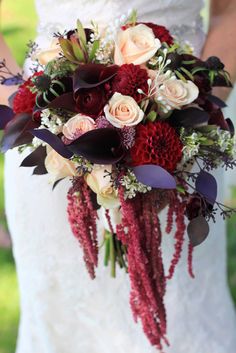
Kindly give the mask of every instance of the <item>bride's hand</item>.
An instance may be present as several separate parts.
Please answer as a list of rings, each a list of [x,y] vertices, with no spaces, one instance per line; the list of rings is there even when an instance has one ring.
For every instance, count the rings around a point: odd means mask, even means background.
[[[10,70],[11,72],[16,73],[20,72],[21,70],[17,64],[9,49],[4,40],[2,35],[0,33],[0,60],[6,59],[7,66]],[[17,90],[17,86],[5,86],[0,84],[0,104],[8,105],[8,97]],[[2,77],[3,76],[5,75],[1,73]]]
[[[18,86],[5,86],[0,84],[0,105],[9,105],[8,100],[8,99],[13,93],[17,91]]]

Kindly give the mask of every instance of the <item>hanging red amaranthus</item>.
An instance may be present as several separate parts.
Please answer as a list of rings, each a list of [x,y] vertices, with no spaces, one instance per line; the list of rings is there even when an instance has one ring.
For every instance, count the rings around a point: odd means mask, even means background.
[[[184,215],[186,203],[175,191],[166,191],[154,190],[144,194],[138,193],[134,199],[126,199],[124,193],[123,187],[119,187],[119,191],[122,219],[121,224],[117,225],[115,230],[111,221],[109,210],[105,212],[112,236],[123,244],[127,250],[128,271],[131,283],[130,302],[135,321],[140,319],[142,323],[144,331],[152,345],[161,350],[163,346],[163,342],[168,344],[166,337],[167,326],[166,313],[164,302],[164,298],[166,289],[166,280],[172,277],[176,266],[181,256],[184,239],[185,229]],[[91,199],[91,192],[87,185],[82,178],[74,179],[73,187],[70,190],[68,196],[68,213],[73,233],[79,241],[84,251],[84,257],[89,273],[93,279],[95,276],[95,267],[97,266],[98,256],[97,235],[96,222],[97,214],[93,206]],[[168,276],[165,275],[161,249],[162,239],[162,234],[159,217],[159,213],[167,204],[169,207],[167,218],[166,233],[170,233],[175,223],[176,230],[174,234],[175,242],[175,249],[171,263]],[[192,276],[191,257],[192,259],[192,248],[189,247],[189,271]]]
[[[122,226],[117,227],[121,242],[125,238],[128,250],[127,256],[128,258],[128,270],[131,282],[131,290],[130,301],[135,320],[141,319],[144,331],[152,344],[161,349],[163,340],[167,342],[165,337],[166,333],[166,315],[164,303],[164,297],[166,285],[161,250],[161,241],[162,237],[158,214],[158,200],[157,193],[153,192],[143,195],[137,195],[135,199],[129,200],[124,198],[124,190],[120,187],[119,194],[121,203],[122,221]],[[124,233],[120,232],[123,228]]]
[[[78,240],[84,252],[84,259],[90,275],[93,278],[95,278],[95,268],[98,262],[97,228],[96,223],[97,214],[93,206],[91,199],[91,191],[86,183],[83,178],[79,178],[74,180],[73,186],[70,189],[68,195],[68,216],[72,231],[74,235]]]

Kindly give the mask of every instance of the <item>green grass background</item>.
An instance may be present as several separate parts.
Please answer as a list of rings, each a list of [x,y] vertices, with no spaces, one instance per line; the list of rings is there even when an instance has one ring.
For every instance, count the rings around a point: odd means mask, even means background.
[[[18,293],[14,262],[12,257],[11,250],[4,249],[0,249],[0,353],[14,353],[19,317],[19,297]],[[34,38],[37,19],[36,17],[33,0],[3,0],[0,17],[0,27],[5,39],[10,47],[18,63],[22,65],[25,55],[26,49],[26,45],[29,40]],[[236,216],[228,222],[228,270],[230,287],[236,304],[236,230],[235,226],[236,222]],[[1,224],[5,225],[4,210],[3,177],[3,156],[0,156],[0,220]],[[236,190],[233,190],[233,197],[236,201]]]
[[[7,249],[0,249],[0,353],[14,353],[15,349],[17,332],[19,319],[19,299],[17,282],[14,263],[11,250]],[[35,34],[37,19],[33,0],[3,0],[1,5],[0,16],[0,29],[4,37],[19,65],[22,65],[24,61],[28,40],[34,38]],[[3,176],[3,156],[0,155],[0,223],[5,226],[4,209]],[[2,57],[0,52],[0,58]]]

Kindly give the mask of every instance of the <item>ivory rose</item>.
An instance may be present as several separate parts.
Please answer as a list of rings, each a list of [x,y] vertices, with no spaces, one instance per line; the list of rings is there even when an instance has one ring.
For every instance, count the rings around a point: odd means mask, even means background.
[[[62,133],[67,139],[73,141],[83,134],[94,129],[95,125],[95,123],[93,119],[85,115],[81,114],[77,114],[66,122],[66,123],[63,127]]]
[[[112,172],[112,165],[104,165],[106,166],[98,165],[94,165],[92,172],[87,175],[86,177],[86,181],[88,185],[92,190],[93,192],[97,194],[97,203],[107,209],[112,209],[118,207],[119,205],[118,193],[114,188],[111,181],[111,176],[108,174]]]
[[[123,95],[119,93],[114,93],[114,94],[104,109],[104,112],[107,119],[112,125],[118,128],[122,128],[126,126],[134,126],[141,122],[144,116],[144,112],[140,108],[136,102],[132,97]]]
[[[50,47],[48,49],[42,50],[37,51],[35,55],[33,56],[33,60],[35,60],[37,59],[41,65],[46,65],[52,60],[53,60],[60,56],[58,55],[61,53],[61,49],[59,45],[58,39],[54,39],[51,43]]]
[[[73,162],[69,160],[64,158],[55,151],[54,149],[48,148],[48,152],[45,161],[45,166],[49,174],[51,174],[52,178],[52,182],[54,182],[60,179],[65,178],[71,176],[75,176],[77,173],[76,168]]]
[[[197,86],[191,81],[185,82],[181,80],[174,77],[163,81],[157,90],[156,94],[156,98],[159,99],[172,109],[179,109],[183,106],[191,103],[197,98],[199,94],[199,90]]]
[[[145,63],[154,56],[157,50],[161,47],[161,43],[159,39],[155,38],[154,34],[151,28],[143,24],[141,24],[134,26],[130,27],[123,31],[120,31],[117,36],[115,46],[114,61],[116,65],[131,64],[140,65]]]

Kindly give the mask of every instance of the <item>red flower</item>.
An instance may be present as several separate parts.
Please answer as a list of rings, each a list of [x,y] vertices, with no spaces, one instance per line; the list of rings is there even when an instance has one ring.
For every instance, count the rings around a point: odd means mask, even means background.
[[[76,104],[76,108],[79,112],[83,113],[92,117],[97,117],[101,114],[103,109],[109,98],[110,83],[113,78],[116,74],[119,67],[115,65],[107,66],[99,64],[86,64],[78,67],[73,76],[73,85],[74,93]]]
[[[174,41],[174,40],[169,31],[166,27],[158,25],[148,22],[139,22],[135,24],[137,25],[139,24],[143,24],[147,26],[153,30],[155,37],[159,39],[162,43],[164,42],[168,44],[168,45],[172,45]],[[124,30],[125,30],[131,26],[131,25],[127,24],[129,25],[122,26],[121,29]]]
[[[147,84],[148,77],[147,70],[143,69],[138,65],[130,64],[125,64],[120,67],[113,81],[112,86],[112,93],[118,92],[124,95],[132,96],[138,103],[144,96],[138,93],[137,90],[140,89],[146,94],[148,93],[148,82]]]
[[[173,43],[173,38],[170,34],[169,30],[166,27],[158,25],[151,23],[145,23],[144,21],[143,25],[144,24],[153,30],[155,37],[159,39],[161,42],[165,42],[169,45],[172,45]]]
[[[35,103],[36,94],[32,93],[30,89],[32,87],[33,87],[32,79],[33,77],[42,75],[43,72],[37,72],[20,86],[13,101],[13,110],[16,114],[23,113],[27,113],[32,114]]]
[[[131,149],[131,158],[134,166],[149,164],[159,165],[168,171],[173,172],[180,161],[182,157],[182,144],[174,128],[169,125],[167,122],[158,121],[153,123],[149,122],[145,125],[140,124],[137,128],[135,145]]]
[[[103,87],[93,87],[95,88],[85,89],[80,89],[76,97],[76,107],[79,112],[95,118],[101,115],[103,109],[107,101]]]

